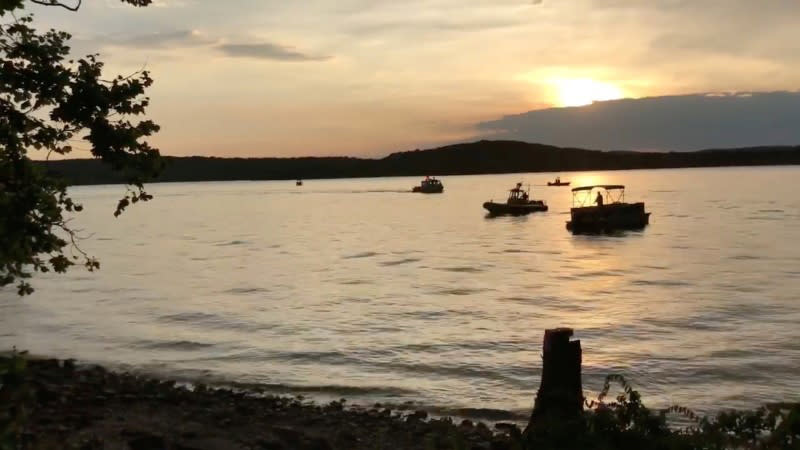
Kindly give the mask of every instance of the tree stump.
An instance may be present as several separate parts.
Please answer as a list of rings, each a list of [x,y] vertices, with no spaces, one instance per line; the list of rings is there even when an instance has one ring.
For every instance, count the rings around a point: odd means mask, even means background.
[[[579,422],[582,416],[584,399],[582,392],[581,370],[582,352],[579,340],[570,341],[574,331],[570,328],[557,328],[545,330],[543,345],[543,365],[541,379],[530,420],[528,425],[528,429],[534,426],[537,421],[551,423],[555,420],[566,423]]]

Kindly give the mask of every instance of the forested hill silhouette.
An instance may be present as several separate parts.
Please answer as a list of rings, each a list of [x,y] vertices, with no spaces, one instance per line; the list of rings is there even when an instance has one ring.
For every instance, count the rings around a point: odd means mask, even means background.
[[[736,149],[714,149],[691,152],[657,152],[605,151],[555,147],[547,145],[512,141],[482,141],[452,145],[426,150],[418,150],[395,153],[380,159],[344,157],[260,158],[176,157],[166,157],[166,169],[156,181],[172,182],[177,181],[272,180],[303,178],[335,178],[474,174],[497,173],[577,171],[759,165],[779,165],[800,164],[800,146],[768,147],[755,147]],[[71,184],[106,184],[123,182],[120,177],[96,160],[77,159],[40,162],[49,172],[61,175]]]

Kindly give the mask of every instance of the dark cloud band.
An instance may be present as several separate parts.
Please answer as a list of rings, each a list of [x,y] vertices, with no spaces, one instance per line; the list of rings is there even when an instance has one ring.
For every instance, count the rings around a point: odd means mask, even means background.
[[[800,141],[800,129],[797,125],[797,119],[800,115],[800,92],[782,91],[728,95],[701,94],[606,101],[582,107],[554,108],[532,111],[477,124],[483,138],[507,139],[546,143],[559,146],[621,150],[662,150],[685,151],[709,148],[729,148],[766,145],[797,145]]]

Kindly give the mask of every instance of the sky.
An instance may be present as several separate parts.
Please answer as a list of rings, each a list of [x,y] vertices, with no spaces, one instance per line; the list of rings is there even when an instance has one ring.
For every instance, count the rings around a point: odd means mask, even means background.
[[[54,27],[72,33],[73,54],[100,53],[109,74],[127,74],[146,66],[154,79],[149,116],[163,127],[151,142],[167,155],[262,156],[382,156],[392,152],[485,138],[513,138],[564,146],[577,134],[563,125],[561,133],[551,132],[557,118],[600,109],[603,103],[581,107],[590,102],[625,98],[628,117],[653,110],[653,103],[663,101],[670,111],[693,111],[701,94],[789,91],[778,101],[797,105],[800,85],[800,40],[795,29],[800,21],[800,2],[785,0],[408,0],[404,2],[381,0],[157,0],[148,8],[135,8],[114,0],[85,0],[77,14],[60,8],[27,5],[40,27]],[[654,136],[614,140],[614,115],[607,115],[602,122],[608,125],[596,135],[608,138],[581,142],[589,148],[684,150],[713,146],[729,146],[731,139],[661,139]],[[753,142],[800,144],[800,135],[779,134],[764,120],[765,128],[750,129]],[[745,106],[732,109],[745,114],[720,126],[735,129],[752,111]],[[795,107],[773,109],[762,104],[756,109],[770,115],[798,111]],[[682,121],[657,135],[680,134]],[[752,100],[752,96],[732,95],[730,102]],[[74,157],[90,156],[79,145]]]

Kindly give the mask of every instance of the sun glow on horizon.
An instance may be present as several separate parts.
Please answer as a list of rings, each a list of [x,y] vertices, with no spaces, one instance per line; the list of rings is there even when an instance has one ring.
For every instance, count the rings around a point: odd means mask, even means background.
[[[582,106],[591,104],[595,101],[600,101],[613,100],[623,98],[623,91],[618,87],[610,83],[597,81],[590,79],[555,79],[551,83],[555,87],[558,105],[562,107]]]

